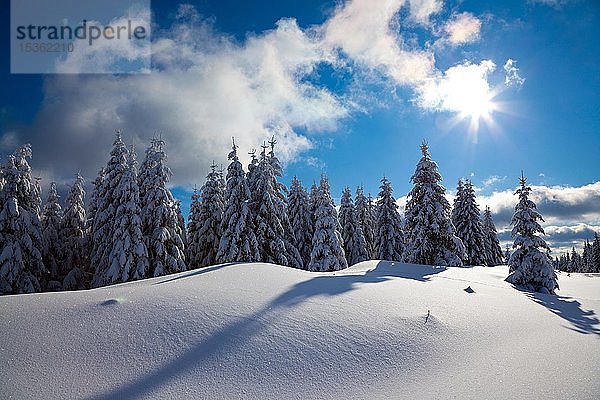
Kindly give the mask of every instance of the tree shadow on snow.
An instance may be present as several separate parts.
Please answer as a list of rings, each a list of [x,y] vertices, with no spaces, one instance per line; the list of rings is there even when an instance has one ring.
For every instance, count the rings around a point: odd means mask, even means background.
[[[535,293],[528,293],[528,296],[535,302],[546,307],[551,312],[568,321],[572,326],[567,328],[583,334],[591,334],[600,335],[600,321],[593,310],[585,310],[581,308],[581,303],[575,299],[568,301],[572,298],[559,296]]]
[[[362,284],[379,283],[390,280],[392,278],[399,278],[415,280],[425,282],[429,281],[430,277],[445,270],[445,267],[437,267],[421,265],[409,265],[384,261],[379,261],[375,268],[363,272],[358,270],[356,274],[345,274],[344,270],[340,271],[335,275],[327,275],[317,276],[311,279],[300,282],[272,301],[272,305],[279,306],[292,306],[310,298],[320,296],[335,296],[352,290],[357,288]]]
[[[442,272],[446,268],[415,265],[396,264],[391,262],[379,262],[376,267],[365,272],[359,271],[354,274],[341,272],[335,275],[320,275],[296,284],[272,300],[265,306],[251,315],[239,318],[236,322],[227,325],[211,335],[200,338],[195,344],[181,355],[146,374],[102,394],[94,395],[89,398],[96,400],[145,398],[173,380],[201,367],[203,363],[212,358],[222,358],[225,353],[230,354],[240,350],[251,337],[258,334],[284,313],[286,308],[293,307],[312,298],[323,296],[336,296],[350,291],[364,284],[379,283],[395,278],[411,279],[423,282],[428,281],[432,275]],[[225,264],[193,271],[189,274],[182,275],[157,283],[163,283],[216,270],[232,264]]]
[[[221,264],[213,266],[199,268],[177,276],[154,283],[154,285],[157,285],[172,282],[177,280],[191,277],[203,274],[208,273],[233,265],[240,264],[238,263],[224,263],[226,264]]]

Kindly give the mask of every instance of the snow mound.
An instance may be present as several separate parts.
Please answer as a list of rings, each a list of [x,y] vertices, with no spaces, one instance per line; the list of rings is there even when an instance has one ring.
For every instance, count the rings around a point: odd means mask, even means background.
[[[7,296],[0,298],[0,398],[76,398],[99,399],[167,398],[171,399],[262,398],[512,398],[597,398],[600,394],[600,323],[594,311],[600,307],[600,275],[561,274],[559,296],[519,292],[506,283],[507,267],[448,268],[375,261],[368,261],[335,273],[314,273],[268,264],[224,264],[168,276],[86,291]],[[476,294],[464,292],[469,286]]]

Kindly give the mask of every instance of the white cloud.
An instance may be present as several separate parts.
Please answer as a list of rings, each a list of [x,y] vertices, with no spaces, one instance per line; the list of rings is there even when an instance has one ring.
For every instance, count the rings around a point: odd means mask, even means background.
[[[491,60],[456,65],[443,72],[436,68],[433,50],[406,43],[400,30],[402,10],[408,6],[408,18],[423,23],[440,10],[443,2],[435,0],[410,1],[404,0],[352,0],[339,5],[323,25],[300,29],[294,19],[280,19],[272,30],[247,35],[245,40],[239,41],[214,31],[212,24],[202,18],[191,5],[180,6],[175,24],[157,33],[152,41],[153,69],[150,74],[110,76],[89,75],[53,76],[46,78],[44,91],[45,99],[29,133],[18,135],[33,142],[36,162],[50,166],[60,161],[58,175],[69,175],[77,169],[91,177],[106,160],[115,128],[124,128],[126,135],[137,137],[139,148],[158,130],[164,131],[176,185],[202,181],[208,165],[214,158],[223,161],[233,135],[242,149],[249,150],[276,133],[278,137],[278,153],[284,161],[296,160],[299,154],[314,145],[310,134],[336,131],[342,121],[355,111],[368,112],[373,105],[357,104],[354,89],[349,93],[335,93],[314,82],[318,65],[327,64],[354,77],[377,76],[394,88],[399,85],[415,91],[416,105],[430,111],[462,111],[465,100],[475,102],[489,94],[488,76],[496,66]],[[74,70],[90,61],[86,57],[73,57],[62,67]],[[244,162],[249,160],[244,150],[241,155]]]
[[[590,184],[577,187],[533,185],[530,199],[536,203],[538,211],[542,214],[544,221],[542,225],[545,230],[544,238],[552,248],[554,255],[574,246],[580,250],[586,238],[592,238],[595,232],[600,233],[600,181]],[[477,200],[480,210],[484,210],[487,205],[490,209],[503,246],[507,243],[512,243],[510,222],[518,200],[514,189],[494,192],[489,195],[477,194]],[[407,200],[407,196],[403,196],[395,200],[399,207],[399,211],[403,214]],[[454,194],[446,190],[446,199],[452,204],[454,199]]]
[[[503,176],[493,175],[486,179],[482,182],[485,188],[495,185],[495,184],[504,182],[507,178],[507,176]]]
[[[516,62],[512,59],[508,59],[504,65],[505,77],[505,85],[511,87],[519,88],[523,86],[525,79],[520,76],[519,68],[516,67]]]
[[[482,24],[480,20],[472,14],[467,12],[465,12],[458,14],[453,14],[451,18],[443,27],[444,32],[447,34],[447,41],[452,45],[459,45],[472,42],[479,40],[481,26]]]
[[[83,39],[78,39],[73,42],[73,51],[66,53],[66,58],[57,60],[55,67],[55,73],[107,73],[130,72],[148,72],[150,68],[151,53],[150,26],[150,10],[146,8],[132,8],[127,11],[127,15],[112,20],[105,26],[118,27],[126,27],[129,23],[133,27],[143,27],[147,38],[143,40],[131,40],[124,34],[107,39],[103,34],[90,45],[87,38]],[[95,26],[99,29],[104,29],[105,25],[95,21],[87,21],[88,30]]]
[[[554,225],[559,226],[572,225],[585,222],[589,224],[600,225],[600,181],[578,187],[556,186],[532,185],[531,199],[535,202],[545,221],[545,225]],[[510,222],[517,200],[513,189],[491,193],[491,195],[478,197],[478,202],[481,207],[489,206],[501,227],[506,227]]]
[[[310,139],[296,131],[334,131],[349,112],[339,98],[327,90],[311,84],[301,78],[311,75],[315,66],[327,58],[315,38],[299,28],[295,20],[285,19],[278,22],[275,29],[250,37],[242,44],[236,44],[224,36],[216,34],[206,21],[179,22],[166,35],[154,41],[153,52],[159,69],[143,75],[88,75],[54,76],[47,79],[45,87],[45,103],[34,124],[34,149],[44,148],[43,154],[33,153],[41,164],[59,163],[66,175],[80,168],[90,177],[104,163],[112,141],[114,128],[123,128],[127,137],[135,136],[144,143],[158,130],[162,130],[168,145],[169,159],[177,184],[201,182],[212,158],[224,160],[233,135],[241,149],[248,150],[275,134],[278,141],[277,152],[284,162],[293,159],[301,152],[311,147]],[[249,159],[243,150],[240,155],[245,162]],[[64,154],[69,154],[69,160],[64,160]]]
[[[469,103],[473,102],[475,107],[483,101],[488,101],[491,97],[491,89],[488,80],[488,75],[495,70],[495,63],[490,60],[483,60],[478,64],[474,64],[467,62],[451,67],[435,79],[431,79],[418,87],[419,95],[418,102],[420,106],[427,109],[460,112],[471,107]]]
[[[414,21],[420,24],[425,25],[429,24],[431,15],[436,14],[442,10],[443,4],[443,0],[409,0],[410,18]]]
[[[422,50],[408,50],[397,33],[392,30],[392,23],[395,16],[405,2],[404,0],[385,0],[374,2],[370,0],[354,0],[339,6],[335,11],[332,17],[324,24],[323,31],[325,47],[333,50],[339,49],[346,55],[363,67],[380,72],[391,77],[399,85],[413,85],[431,76],[434,71],[434,59],[432,54]]]

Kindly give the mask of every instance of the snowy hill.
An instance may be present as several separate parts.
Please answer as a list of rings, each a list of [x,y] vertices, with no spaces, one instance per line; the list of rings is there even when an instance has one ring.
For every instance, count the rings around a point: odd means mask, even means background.
[[[166,399],[305,398],[465,398],[490,399],[521,398],[530,399],[551,398],[596,399],[600,397],[600,323],[594,311],[600,310],[600,275],[559,275],[559,296],[523,293],[504,282],[507,267],[439,268],[405,264],[370,261],[336,273],[313,273],[267,264],[226,264],[169,276],[86,291],[7,296],[0,298],[0,398],[80,398],[99,399],[162,398]]]

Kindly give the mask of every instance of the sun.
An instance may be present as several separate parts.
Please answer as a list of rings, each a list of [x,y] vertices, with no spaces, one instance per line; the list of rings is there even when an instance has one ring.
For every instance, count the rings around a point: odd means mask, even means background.
[[[478,132],[481,120],[489,125],[493,123],[493,113],[497,110],[497,106],[493,99],[495,97],[494,92],[487,87],[470,87],[467,84],[463,89],[463,93],[458,98],[456,104],[457,118],[462,121],[469,121],[469,132]]]
[[[443,106],[445,109],[455,113],[454,122],[456,124],[467,121],[469,125],[469,133],[476,134],[480,127],[482,121],[489,125],[493,125],[493,114],[500,109],[495,99],[498,94],[498,89],[490,87],[487,77],[490,72],[493,71],[494,65],[483,63],[479,65],[471,64],[462,65],[451,68],[446,72],[444,82],[439,86],[444,95]]]

